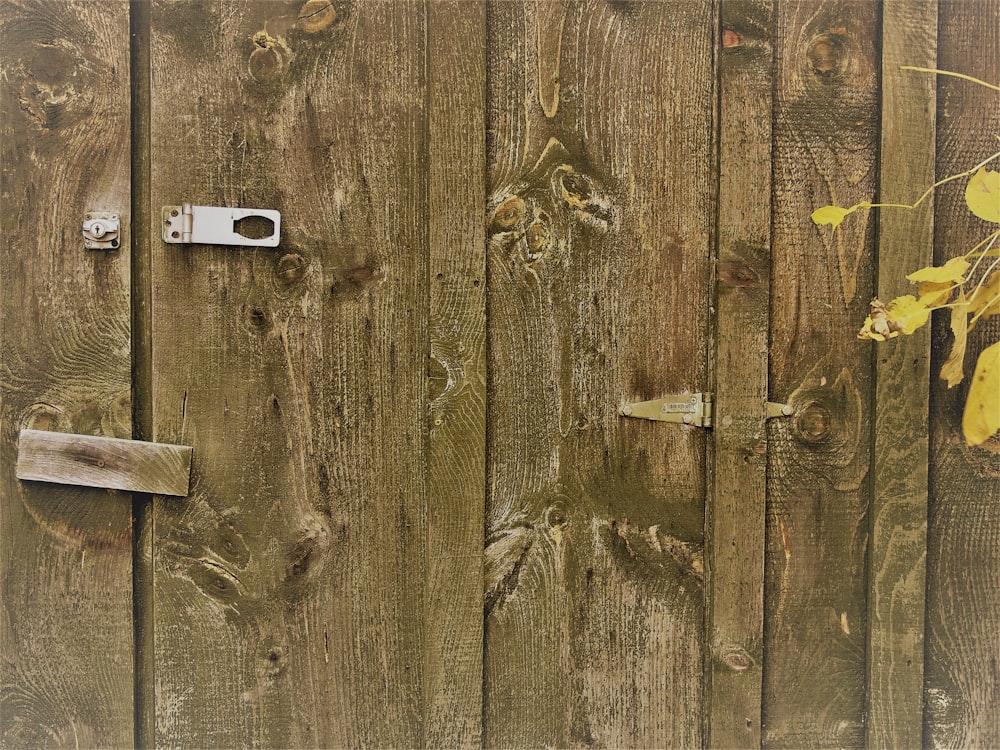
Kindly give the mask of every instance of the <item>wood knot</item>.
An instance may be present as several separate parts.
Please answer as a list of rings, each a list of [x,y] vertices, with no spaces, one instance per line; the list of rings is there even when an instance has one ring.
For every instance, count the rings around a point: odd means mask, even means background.
[[[297,28],[308,34],[314,34],[331,26],[337,19],[337,14],[330,0],[308,0],[299,11],[296,23]]]
[[[721,657],[721,662],[734,671],[741,672],[746,670],[754,665],[754,661],[750,655],[741,647],[737,647],[727,650]]]
[[[289,253],[280,257],[276,263],[275,268],[275,274],[279,282],[285,285],[290,285],[302,279],[309,265],[308,261],[300,255],[296,253]]]
[[[253,35],[253,48],[248,61],[248,70],[251,77],[258,83],[273,83],[279,80],[286,66],[288,53],[281,41],[271,36],[265,31],[260,31]]]
[[[496,207],[490,223],[491,229],[495,232],[507,232],[514,229],[523,223],[526,210],[524,202],[519,196],[510,196]]]
[[[525,240],[528,251],[528,260],[532,261],[539,260],[552,245],[552,237],[548,215],[543,212],[539,212],[535,219],[528,227],[525,234]]]
[[[731,287],[748,287],[757,285],[760,281],[760,277],[750,266],[743,262],[737,261],[721,261],[718,266],[718,278],[724,284]]]
[[[843,35],[839,34],[822,34],[812,39],[806,48],[806,56],[812,73],[823,80],[838,77],[844,73],[850,56],[848,47],[845,43]]]
[[[801,440],[808,443],[818,443],[827,438],[831,431],[833,418],[830,411],[818,403],[814,402],[799,412],[796,421],[796,433]]]
[[[599,192],[593,180],[588,176],[575,171],[572,166],[564,164],[556,168],[553,173],[553,191],[556,199],[563,202],[571,211],[571,215],[585,224],[605,232],[613,220],[613,213],[610,203]]]

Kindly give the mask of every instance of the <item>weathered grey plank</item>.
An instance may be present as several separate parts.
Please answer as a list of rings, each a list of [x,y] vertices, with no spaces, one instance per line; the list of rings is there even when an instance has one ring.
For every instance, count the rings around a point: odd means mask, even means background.
[[[24,429],[19,432],[16,475],[19,479],[179,496],[186,495],[188,491],[192,451],[191,447],[37,430]]]
[[[930,374],[930,330],[926,328],[876,348],[875,382],[874,465],[869,522],[867,688],[867,746],[871,749],[920,747],[922,730],[928,451],[928,381]],[[934,180],[934,77],[899,70],[901,65],[934,67],[936,60],[937,0],[887,0],[882,5],[882,78],[879,195],[883,202],[912,203]],[[932,202],[914,211],[887,209],[877,215],[878,267],[878,297],[886,301],[907,291],[906,274],[931,263],[933,239]]]
[[[961,433],[962,408],[975,359],[985,346],[1000,339],[1000,319],[980,320],[968,337],[965,382],[950,391],[937,375],[949,349],[948,319],[934,320],[932,361],[930,487],[928,530],[924,743],[931,748],[1000,747],[1000,682],[996,673],[1000,657],[1000,498],[1000,449],[996,437],[979,447],[967,447]],[[969,82],[941,76],[937,82],[937,179],[966,170],[998,150],[996,135],[1000,114],[1000,95]],[[938,67],[995,83],[1000,82],[1000,4],[995,0],[939,0]],[[934,218],[935,259],[938,263],[962,253],[997,227],[972,216],[965,205],[963,180],[937,191]]]
[[[157,742],[164,745],[235,747],[418,747],[422,744],[428,332],[428,253],[423,4],[406,2],[155,2],[152,8],[152,203],[155,208],[184,202],[280,209],[283,241],[275,250],[164,245],[152,226],[154,438],[195,446],[191,496],[182,503],[154,500],[154,545]]]
[[[763,614],[766,448],[765,404],[768,398],[767,376],[770,257],[771,131],[774,18],[771,1],[724,0],[721,4],[719,204],[715,360],[714,466],[708,520],[706,597],[707,601],[706,746],[724,748],[759,747],[763,650]]]
[[[0,291],[0,652],[0,747],[132,747],[132,659],[131,512],[128,498],[108,498],[108,492],[19,482],[15,477],[18,431],[23,428],[47,429],[130,438],[129,252],[84,252],[80,230],[85,212],[105,209],[123,216],[123,248],[128,238],[129,180],[129,16],[126,2],[47,2],[20,0],[0,3]]]
[[[855,338],[859,320],[863,322],[873,291],[872,217],[859,212],[835,234],[811,224],[810,212],[826,203],[849,205],[874,198],[878,139],[878,5],[867,0],[822,2],[778,3],[775,87],[772,300],[770,383],[772,398],[792,404],[795,416],[769,425],[767,550],[765,559],[764,746],[776,748],[858,747],[864,743],[867,514],[871,436],[871,349]]]
[[[426,631],[424,660],[425,700],[425,745],[436,748],[477,748],[482,746],[483,558],[485,491],[486,383],[485,278],[485,77],[486,35],[485,0],[430,0],[426,5],[429,46],[427,51],[428,109],[428,177],[430,349],[427,556]]]
[[[701,745],[705,430],[617,416],[620,403],[707,389],[708,305],[714,219],[713,132],[715,15],[711,4],[591,0],[577,3],[496,1],[488,3],[488,325],[490,380],[488,399],[489,487],[486,564],[487,591],[485,744],[489,747],[692,747]]]

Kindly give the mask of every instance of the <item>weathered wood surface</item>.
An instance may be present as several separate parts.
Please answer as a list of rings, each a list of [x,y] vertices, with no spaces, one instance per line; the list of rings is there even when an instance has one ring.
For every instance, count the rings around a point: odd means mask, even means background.
[[[716,279],[714,466],[707,521],[705,717],[707,748],[760,747],[763,646],[763,617],[766,450],[765,404],[768,398],[768,328],[771,254],[770,231],[772,78],[774,21],[771,0],[723,0],[721,7],[722,36],[719,63],[720,97],[719,210]]]
[[[863,321],[873,292],[872,218],[862,213],[852,216],[835,235],[810,223],[810,212],[827,202],[847,206],[874,197],[878,138],[878,6],[866,0],[848,2],[777,3],[772,295],[770,386],[772,398],[792,404],[795,416],[769,425],[764,665],[764,746],[774,748],[839,747],[863,745],[866,607],[865,564],[871,435],[871,350],[856,340],[857,321]]]
[[[429,263],[429,395],[430,420],[428,453],[427,566],[424,655],[424,745],[433,748],[480,748],[482,744],[483,619],[483,545],[486,450],[486,268],[484,222],[485,208],[485,90],[486,34],[485,0],[434,0],[427,3],[427,96]]]
[[[928,520],[927,591],[924,740],[930,748],[1000,747],[1000,679],[997,674],[1000,652],[1000,445],[995,438],[978,448],[967,447],[961,434],[961,411],[975,359],[985,345],[1000,338],[1000,320],[980,321],[969,335],[965,382],[951,390],[936,376],[949,348],[948,316],[934,322],[931,403],[930,511]],[[1000,95],[966,81],[940,77],[937,83],[937,179],[965,170],[998,150],[996,136],[1000,113]],[[939,0],[939,67],[1000,83],[1000,4],[995,0]],[[935,259],[940,262],[966,251],[995,228],[970,214],[964,202],[964,180],[938,190],[935,205]]]
[[[107,210],[123,215],[123,238],[127,243],[129,196],[129,108],[128,5],[124,2],[36,2],[28,0],[0,3],[0,298],[0,662],[0,747],[132,747],[132,691],[131,511],[127,496],[111,497],[107,491],[19,482],[15,477],[18,431],[29,428],[131,438],[130,402],[129,257],[127,250],[96,252],[83,250],[81,226],[87,210]]]
[[[867,682],[867,745],[869,749],[920,748],[922,735],[925,590],[928,465],[928,383],[930,376],[930,331],[928,327],[875,348],[874,467],[869,522]],[[911,204],[934,180],[935,124],[934,120],[935,82],[931,75],[899,70],[901,65],[935,67],[936,59],[937,0],[887,0],[882,5],[881,142],[879,164],[879,201]],[[905,275],[930,263],[933,250],[932,201],[914,211],[886,209],[877,214],[878,273],[877,295],[886,301],[909,291]]]
[[[488,7],[488,325],[490,380],[488,397],[489,495],[487,507],[485,693],[484,732],[486,747],[693,747],[701,745],[705,430],[617,416],[620,403],[707,389],[708,307],[714,216],[713,146],[715,13],[710,3],[577,2],[489,2]]]
[[[179,496],[186,495],[188,491],[192,451],[191,447],[37,430],[26,429],[19,432],[16,475],[19,479]]]
[[[183,203],[271,208],[282,211],[282,244],[274,250],[164,245],[152,225],[154,438],[195,446],[191,496],[182,503],[157,497],[154,504],[156,739],[163,746],[416,747],[422,744],[428,332],[428,255],[423,6],[412,2],[301,2],[153,3],[151,20],[152,206]]]

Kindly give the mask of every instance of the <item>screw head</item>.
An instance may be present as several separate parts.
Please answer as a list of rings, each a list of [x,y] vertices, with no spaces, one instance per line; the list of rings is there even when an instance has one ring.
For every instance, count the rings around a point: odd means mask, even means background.
[[[690,424],[692,423],[694,419],[693,415],[689,414],[685,414],[683,417],[683,422],[686,424]]]

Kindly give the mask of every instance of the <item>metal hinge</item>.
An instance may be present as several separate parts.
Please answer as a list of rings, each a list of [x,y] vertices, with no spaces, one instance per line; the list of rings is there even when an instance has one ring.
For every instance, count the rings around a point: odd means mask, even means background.
[[[274,247],[279,244],[280,232],[280,212],[274,210],[225,207],[197,206],[185,203],[179,206],[165,206],[162,211],[163,225],[162,237],[164,242],[173,244],[186,243],[217,245],[235,245],[249,247]],[[260,217],[273,223],[273,230],[269,236],[261,238],[248,238],[235,230],[236,221],[251,217]]]
[[[710,393],[699,392],[688,394],[673,395],[658,399],[621,405],[619,412],[621,416],[685,424],[693,426],[709,428],[713,426],[714,404],[714,396]],[[793,411],[792,407],[786,404],[771,402],[766,402],[765,419],[791,415]]]

